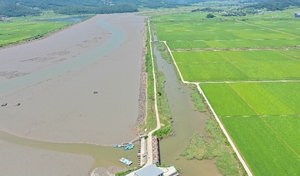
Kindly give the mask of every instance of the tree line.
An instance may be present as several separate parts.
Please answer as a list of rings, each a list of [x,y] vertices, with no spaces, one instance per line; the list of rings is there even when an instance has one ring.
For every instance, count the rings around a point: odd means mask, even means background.
[[[187,5],[196,1],[205,1],[203,0],[142,0],[0,0],[0,16],[8,16],[6,17],[18,16],[39,15],[44,10],[52,10],[57,13],[64,14],[78,14],[113,13],[137,12],[139,7],[152,8],[175,8],[179,6]]]
[[[53,11],[56,13],[69,15],[80,14],[102,14],[117,13],[136,12],[139,10],[136,7],[136,6],[129,4],[121,4],[119,5],[106,6],[94,7],[76,6],[68,6],[56,9],[56,10]]]
[[[267,9],[269,11],[283,10],[289,7],[290,6],[295,6],[300,7],[300,1],[298,0],[270,0],[266,2],[261,2],[256,4],[247,6],[246,8],[263,9]]]
[[[36,16],[41,14],[41,11],[37,9],[30,8],[23,6],[12,4],[0,4],[0,17],[11,17],[28,16]]]

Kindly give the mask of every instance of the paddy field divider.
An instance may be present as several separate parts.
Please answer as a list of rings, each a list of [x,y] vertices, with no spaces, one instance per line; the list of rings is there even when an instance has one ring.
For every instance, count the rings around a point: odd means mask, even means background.
[[[166,41],[160,41],[164,43],[168,51],[169,52],[173,62],[180,77],[180,80],[185,84],[191,84],[196,85],[199,92],[204,98],[212,113],[214,117],[221,129],[223,133],[226,137],[232,148],[236,154],[240,162],[243,166],[248,176],[253,176],[253,175],[250,169],[246,163],[244,159],[237,148],[230,136],[226,130],[224,126],[217,115],[214,110],[200,86],[200,82],[189,82],[184,80],[182,75],[177,64],[169,47],[168,46]],[[149,25],[149,20],[148,23]]]

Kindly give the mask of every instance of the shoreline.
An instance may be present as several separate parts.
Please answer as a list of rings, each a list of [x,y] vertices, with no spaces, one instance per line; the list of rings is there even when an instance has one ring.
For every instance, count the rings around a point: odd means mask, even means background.
[[[146,71],[146,56],[147,48],[146,43],[147,37],[146,20],[145,22],[145,26],[143,30],[143,49],[141,63],[142,63],[141,66],[140,83],[139,100],[138,99],[139,104],[139,108],[138,115],[136,122],[135,129],[138,136],[138,132],[140,132],[140,126],[144,123],[145,123],[147,115],[147,88],[148,80],[147,82],[148,76],[148,75]]]

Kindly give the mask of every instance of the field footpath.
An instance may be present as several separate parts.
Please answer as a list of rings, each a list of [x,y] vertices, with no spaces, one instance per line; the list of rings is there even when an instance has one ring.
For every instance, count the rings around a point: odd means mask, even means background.
[[[234,83],[266,83],[271,82],[269,83],[273,82],[272,83],[274,82],[277,83],[292,82],[300,82],[300,80],[261,80],[253,81],[255,80],[251,81],[246,81],[242,80],[244,81],[208,81],[192,82],[189,83],[207,83],[212,84],[225,83],[229,84]]]
[[[292,49],[300,49],[300,47],[298,46],[281,46],[277,47],[253,47],[235,48],[201,48],[183,49],[179,48],[175,49],[172,50],[178,52],[195,51],[252,51],[269,50],[275,50]],[[216,39],[215,41],[217,41]]]
[[[228,133],[217,115],[209,102],[206,96],[202,90],[199,84],[199,82],[189,82],[184,80],[182,75],[177,64],[169,47],[168,46],[166,41],[162,41],[165,45],[167,48],[168,52],[169,52],[174,64],[182,82],[186,84],[192,84],[196,85],[199,92],[204,98],[208,105],[215,119],[219,125],[223,133],[226,137],[231,146],[236,154],[239,160],[243,166],[248,176],[253,176],[253,175],[250,169],[246,163],[242,156],[235,145],[233,141],[230,137]],[[149,20],[148,23],[149,25]]]
[[[260,27],[258,28],[266,29],[271,31],[280,33],[285,34],[299,38],[300,36],[294,34],[288,33],[281,31],[265,27],[260,26],[255,24],[251,24],[243,21],[237,20],[236,19],[237,22],[245,24],[251,26]]]
[[[155,113],[157,124],[156,128],[151,131],[148,133],[147,144],[147,161],[145,165],[143,166],[145,167],[149,165],[153,164],[152,141],[152,134],[156,131],[161,128],[161,127],[158,110],[157,103],[157,96],[156,83],[156,79],[155,70],[153,54],[152,43],[152,36],[150,27],[149,18],[148,19],[148,29],[150,37],[150,42],[149,40],[150,46],[150,50],[152,65],[152,71],[154,82],[154,99]]]

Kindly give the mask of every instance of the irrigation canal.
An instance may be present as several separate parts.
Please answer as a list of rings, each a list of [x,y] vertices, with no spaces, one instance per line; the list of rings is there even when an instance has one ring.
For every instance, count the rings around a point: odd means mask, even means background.
[[[164,73],[166,79],[165,86],[165,91],[167,95],[169,105],[173,120],[173,127],[175,132],[175,136],[164,139],[160,142],[160,155],[161,163],[169,165],[170,164],[174,165],[181,170],[182,174],[180,175],[222,175],[218,170],[213,160],[188,160],[184,157],[178,155],[188,146],[189,140],[193,134],[197,132],[201,134],[205,134],[205,121],[208,117],[207,115],[194,110],[194,105],[190,97],[191,90],[188,86],[181,84],[176,74],[174,67],[161,57],[160,52],[154,47],[154,53],[157,59],[158,70]],[[158,41],[157,36],[153,33],[154,41]]]

